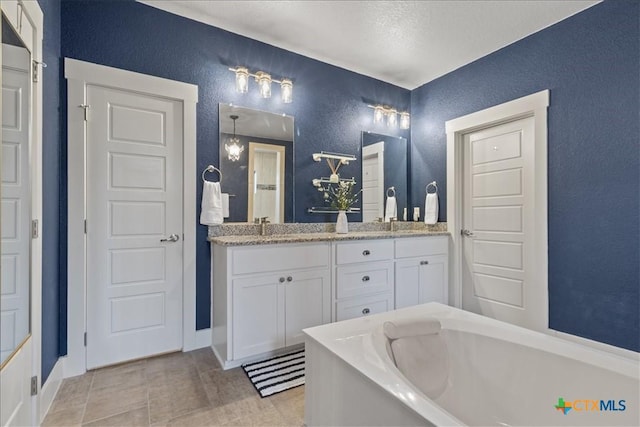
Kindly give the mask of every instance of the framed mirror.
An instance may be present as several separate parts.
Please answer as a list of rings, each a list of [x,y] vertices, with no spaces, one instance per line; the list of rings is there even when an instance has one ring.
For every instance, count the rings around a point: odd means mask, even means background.
[[[29,336],[31,329],[30,321],[31,221],[30,120],[31,84],[30,73],[31,55],[11,26],[2,15],[2,126],[1,211],[0,215],[1,221],[0,336],[0,368]]]
[[[405,208],[409,209],[407,195],[407,142],[406,138],[392,136],[363,131],[361,135],[362,141],[362,218],[362,222],[372,222],[385,217],[385,204],[389,196],[395,196],[397,208],[396,218],[403,221],[403,212]]]
[[[224,222],[252,222],[256,219],[266,217],[270,223],[294,222],[294,117],[220,103],[219,110],[219,119],[220,135],[219,144],[220,168],[222,172],[221,190],[229,195],[229,215]]]

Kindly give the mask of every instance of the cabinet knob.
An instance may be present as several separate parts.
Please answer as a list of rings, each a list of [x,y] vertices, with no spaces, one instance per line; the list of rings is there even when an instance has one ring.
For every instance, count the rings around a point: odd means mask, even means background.
[[[363,282],[366,282],[370,280],[370,278],[367,274],[366,276],[363,276],[362,279]]]
[[[427,260],[422,260],[424,261],[420,261],[420,265],[428,265],[429,263],[429,261]]]
[[[292,276],[289,276],[286,278],[287,282],[291,282],[293,280]]]
[[[371,252],[369,250],[365,250],[362,252],[363,256],[367,256],[370,255]]]
[[[280,277],[279,280],[280,283],[282,283],[286,280],[285,279],[284,277]]]
[[[370,309],[369,308],[365,308],[362,310],[362,314],[365,315],[366,315],[370,313]]]

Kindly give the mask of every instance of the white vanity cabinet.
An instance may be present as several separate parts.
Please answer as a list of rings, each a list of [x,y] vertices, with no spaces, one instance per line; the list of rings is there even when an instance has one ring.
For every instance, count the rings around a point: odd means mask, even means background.
[[[238,365],[243,359],[304,342],[302,329],[331,322],[331,303],[329,243],[319,243],[274,245],[234,246],[213,245],[212,258],[213,276],[213,346],[226,368]]]
[[[394,305],[393,259],[394,253],[394,243],[392,239],[383,239],[379,240],[365,240],[353,242],[334,242],[334,255],[335,273],[334,291],[335,311],[334,320],[339,321],[392,310]]]
[[[395,309],[430,302],[439,302],[448,305],[448,236],[434,236],[431,237],[396,239],[395,244]]]
[[[448,304],[448,235],[429,235],[351,240],[234,245],[230,244],[212,244],[212,346],[224,369],[234,367],[280,349],[305,342],[302,329],[327,323],[375,314],[431,301]]]

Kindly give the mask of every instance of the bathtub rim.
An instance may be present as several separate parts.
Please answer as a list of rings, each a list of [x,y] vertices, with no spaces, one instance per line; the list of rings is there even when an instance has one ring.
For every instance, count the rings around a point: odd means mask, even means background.
[[[506,340],[497,333],[505,333],[509,336],[521,334],[515,343],[535,348],[528,339],[548,345],[553,351],[546,347],[541,350],[569,357],[611,371],[636,380],[640,380],[640,358],[630,358],[548,334],[527,329],[439,303],[428,303],[374,315],[303,329],[305,336],[321,345],[361,374],[428,421],[436,425],[466,425],[429,398],[410,382],[394,365],[386,350],[382,328],[384,321],[402,320],[418,317],[435,317],[444,320],[443,329],[453,324],[464,325],[485,332],[480,334]]]

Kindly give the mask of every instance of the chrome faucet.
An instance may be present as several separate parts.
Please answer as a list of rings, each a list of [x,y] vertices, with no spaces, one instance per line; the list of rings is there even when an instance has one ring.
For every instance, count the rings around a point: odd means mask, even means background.
[[[391,232],[395,232],[396,230],[397,217],[391,217],[389,222],[390,226],[389,229]]]
[[[261,236],[265,236],[267,233],[267,224],[269,223],[268,218],[269,217],[262,217],[258,219],[257,218],[257,222],[260,226],[260,234]]]

